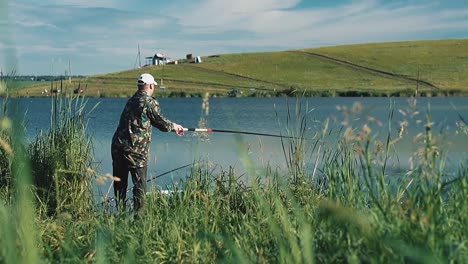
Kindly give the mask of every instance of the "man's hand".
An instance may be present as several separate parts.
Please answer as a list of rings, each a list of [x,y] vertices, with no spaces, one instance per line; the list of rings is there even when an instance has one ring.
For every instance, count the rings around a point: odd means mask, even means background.
[[[173,124],[173,129],[176,134],[180,136],[184,135],[184,131],[182,126],[178,124],[174,123]]]

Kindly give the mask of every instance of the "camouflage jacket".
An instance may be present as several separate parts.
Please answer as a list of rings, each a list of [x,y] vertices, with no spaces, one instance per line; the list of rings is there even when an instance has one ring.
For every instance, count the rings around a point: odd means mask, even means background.
[[[147,95],[145,92],[139,90],[128,100],[122,113],[120,119],[118,126],[113,136],[111,148],[112,156],[114,162],[118,162],[123,159],[127,160],[130,168],[134,168],[143,167],[147,165],[151,140],[152,125],[162,131],[167,132],[173,130],[173,123],[161,114],[159,104],[156,99]]]

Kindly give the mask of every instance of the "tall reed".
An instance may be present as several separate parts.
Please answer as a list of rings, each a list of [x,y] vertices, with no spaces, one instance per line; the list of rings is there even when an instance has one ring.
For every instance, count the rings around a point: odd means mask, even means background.
[[[29,162],[26,158],[26,147],[22,117],[17,114],[21,112],[17,104],[13,103],[9,106],[9,101],[5,99],[0,118],[0,166],[2,181],[0,201],[0,244],[2,249],[0,252],[0,262],[5,263],[38,263],[42,260],[36,245],[39,237],[35,220],[35,211],[33,195],[31,191],[31,178]],[[10,113],[7,109],[11,109]]]
[[[66,212],[76,215],[86,214],[91,212],[93,204],[92,185],[93,171],[92,167],[93,157],[91,139],[86,132],[86,102],[83,97],[74,97],[68,98],[58,95],[54,95],[51,100],[51,118],[50,129],[38,135],[28,147],[28,157],[33,168],[32,173],[38,199],[44,205],[48,215]]]
[[[11,145],[11,130],[12,128],[11,119],[7,117],[6,108],[6,106],[2,108],[3,113],[1,114],[0,121],[0,188],[5,188],[5,190],[9,190],[12,186],[11,164],[13,151]],[[6,99],[2,104],[7,104]]]

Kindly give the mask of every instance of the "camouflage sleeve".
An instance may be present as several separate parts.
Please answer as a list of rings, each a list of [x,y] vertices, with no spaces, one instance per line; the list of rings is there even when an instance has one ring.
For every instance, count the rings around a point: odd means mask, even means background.
[[[155,127],[164,132],[172,131],[173,127],[173,122],[164,117],[161,113],[159,104],[155,98],[149,97],[147,111],[147,115],[150,121],[151,125]]]

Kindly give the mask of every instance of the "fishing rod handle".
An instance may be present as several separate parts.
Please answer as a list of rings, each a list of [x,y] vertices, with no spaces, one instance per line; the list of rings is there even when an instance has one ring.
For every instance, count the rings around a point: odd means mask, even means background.
[[[183,128],[184,131],[188,131],[201,132],[212,132],[212,129],[210,128]]]

